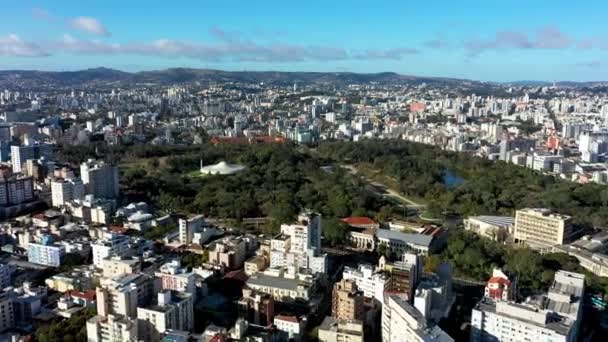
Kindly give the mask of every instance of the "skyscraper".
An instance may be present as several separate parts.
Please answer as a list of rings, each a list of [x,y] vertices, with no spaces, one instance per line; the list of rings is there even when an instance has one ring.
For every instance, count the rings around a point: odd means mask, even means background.
[[[83,162],[80,167],[82,181],[85,186],[87,193],[94,195],[97,198],[106,198],[111,199],[119,197],[119,181],[118,168],[115,166],[107,164],[102,161],[95,161],[90,159],[86,162]]]

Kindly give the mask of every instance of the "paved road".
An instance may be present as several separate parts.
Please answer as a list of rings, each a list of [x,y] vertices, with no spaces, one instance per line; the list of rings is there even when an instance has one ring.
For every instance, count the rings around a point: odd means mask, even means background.
[[[408,198],[401,195],[396,191],[381,183],[375,180],[369,178],[359,173],[356,167],[352,165],[341,165],[341,167],[346,168],[350,173],[354,175],[358,175],[362,177],[371,184],[375,188],[379,189],[376,193],[380,196],[387,198],[392,198],[397,200],[404,204],[408,209],[419,210],[423,210],[427,207],[425,205],[417,203]]]

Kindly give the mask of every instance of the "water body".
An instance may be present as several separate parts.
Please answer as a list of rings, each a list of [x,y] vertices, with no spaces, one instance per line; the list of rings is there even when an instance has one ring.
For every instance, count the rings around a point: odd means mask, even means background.
[[[454,171],[448,170],[444,170],[442,174],[442,181],[445,186],[450,189],[454,188],[464,183],[465,181],[464,179],[453,172]]]

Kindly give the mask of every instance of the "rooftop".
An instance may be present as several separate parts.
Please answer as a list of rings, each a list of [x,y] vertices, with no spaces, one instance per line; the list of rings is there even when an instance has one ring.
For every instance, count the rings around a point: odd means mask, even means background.
[[[408,233],[404,233],[385,229],[381,229],[376,232],[378,238],[385,239],[401,241],[410,244],[411,244],[429,247],[433,239],[433,235],[427,235]]]

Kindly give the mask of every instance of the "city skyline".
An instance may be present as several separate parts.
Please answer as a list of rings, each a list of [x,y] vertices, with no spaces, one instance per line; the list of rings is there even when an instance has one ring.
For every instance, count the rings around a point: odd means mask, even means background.
[[[25,1],[6,5],[0,16],[0,62],[3,70],[78,70],[102,66],[131,72],[179,67],[202,68],[236,71],[303,71],[368,73],[393,72],[406,75],[446,77],[503,82],[523,80],[564,81],[608,81],[608,68],[604,62],[608,48],[608,40],[594,22],[602,22],[601,14],[607,5],[595,0],[583,8],[572,6],[564,1],[553,2],[551,7],[518,1],[503,5],[467,1],[454,4],[435,2],[410,4],[390,1],[372,5],[365,2],[309,2],[306,7],[270,1],[255,4],[232,1],[218,3],[184,2],[179,6],[162,2],[145,2],[83,4],[71,1],[61,3]]]

